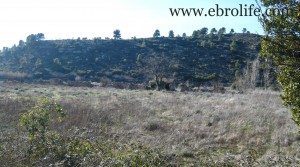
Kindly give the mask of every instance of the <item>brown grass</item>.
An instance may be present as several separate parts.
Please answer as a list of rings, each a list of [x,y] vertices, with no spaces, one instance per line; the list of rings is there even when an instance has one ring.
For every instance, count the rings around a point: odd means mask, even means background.
[[[224,93],[226,94],[193,92],[188,93],[172,92],[143,91],[121,90],[109,88],[94,88],[33,85],[21,84],[9,85],[2,83],[0,90],[0,100],[1,104],[0,115],[2,137],[8,130],[3,121],[8,120],[13,122],[15,116],[32,106],[32,102],[26,98],[39,97],[50,97],[61,103],[67,114],[64,124],[53,127],[62,131],[76,127],[89,129],[89,136],[107,135],[110,139],[125,143],[136,142],[141,142],[152,147],[163,149],[167,154],[180,157],[182,164],[197,164],[200,157],[209,156],[217,160],[231,158],[235,161],[240,161],[254,149],[256,161],[261,162],[268,162],[281,156],[290,157],[296,162],[299,157],[299,137],[297,133],[297,127],[291,120],[291,114],[281,103],[278,92],[264,91],[257,90],[246,94],[240,94]]]

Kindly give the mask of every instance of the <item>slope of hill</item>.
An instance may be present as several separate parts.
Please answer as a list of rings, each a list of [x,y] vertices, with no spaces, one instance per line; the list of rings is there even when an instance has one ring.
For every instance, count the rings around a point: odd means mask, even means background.
[[[170,38],[165,37],[124,40],[105,40],[98,38],[92,40],[84,39],[48,40],[39,40],[27,38],[27,42],[20,41],[19,45],[8,48],[4,48],[0,54],[0,70],[2,77],[7,77],[11,74],[20,74],[21,77],[27,76],[31,79],[43,79],[58,78],[66,80],[71,80],[98,81],[102,78],[108,78],[113,81],[122,82],[130,82],[139,83],[148,82],[152,77],[153,68],[161,68],[152,65],[164,61],[164,68],[158,71],[166,78],[174,78],[179,84],[188,81],[198,84],[206,83],[212,80],[218,80],[224,83],[232,83],[236,72],[241,70],[249,60],[256,58],[260,50],[260,36],[253,34],[224,34],[223,39],[218,39],[217,35],[194,38],[189,37],[185,38],[180,37]]]

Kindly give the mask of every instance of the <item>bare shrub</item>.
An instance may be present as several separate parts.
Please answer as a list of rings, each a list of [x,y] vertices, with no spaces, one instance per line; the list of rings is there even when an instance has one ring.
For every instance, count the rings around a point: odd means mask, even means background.
[[[108,78],[107,77],[104,77],[100,78],[101,87],[102,85],[104,87],[109,85],[109,83],[110,85],[112,81]]]
[[[225,91],[226,91],[224,86],[223,85],[219,80],[216,80],[212,82],[213,88],[213,92],[218,93],[225,93]]]
[[[182,83],[178,85],[180,93],[181,92],[189,91],[190,90],[188,86],[185,84]]]
[[[148,122],[145,126],[145,129],[149,131],[163,130],[161,129],[163,129],[162,124],[161,122],[157,121],[152,121]]]
[[[252,62],[248,62],[244,70],[242,75],[235,81],[234,86],[237,90],[245,92],[244,91],[251,89],[252,90],[254,90],[256,88],[257,82],[259,78],[259,66],[260,64],[259,59],[256,59]]]

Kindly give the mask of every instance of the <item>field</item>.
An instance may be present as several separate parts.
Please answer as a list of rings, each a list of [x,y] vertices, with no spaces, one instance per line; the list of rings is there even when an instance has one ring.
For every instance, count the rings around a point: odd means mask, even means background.
[[[164,157],[164,162],[170,166],[294,166],[300,162],[298,129],[291,119],[291,115],[288,109],[282,105],[279,92],[256,90],[241,94],[228,90],[225,94],[204,92],[174,92],[139,90],[128,90],[98,87],[89,88],[85,87],[73,87],[4,82],[0,82],[0,161],[3,166],[12,166],[28,164],[26,157],[26,150],[28,143],[26,130],[19,123],[21,118],[35,103],[39,98],[48,98],[56,103],[61,104],[66,116],[61,123],[51,125],[49,129],[58,133],[86,140],[92,143],[100,140],[124,146],[141,145],[147,149],[154,150]],[[78,157],[79,161],[78,166],[83,165],[82,161]],[[43,162],[49,166],[53,162]],[[87,165],[94,166],[94,162]],[[136,166],[129,162],[129,166]],[[135,150],[134,146],[128,149]],[[112,156],[118,157],[114,152]],[[62,163],[61,166],[69,166]],[[121,156],[126,153],[122,152]]]

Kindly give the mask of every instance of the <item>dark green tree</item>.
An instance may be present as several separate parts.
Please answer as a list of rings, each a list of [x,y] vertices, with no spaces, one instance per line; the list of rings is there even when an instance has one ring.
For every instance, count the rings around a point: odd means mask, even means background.
[[[272,14],[260,17],[260,20],[266,34],[263,38],[262,44],[262,49],[260,55],[266,58],[271,58],[278,67],[279,68],[279,72],[277,76],[277,80],[281,86],[283,91],[281,97],[285,105],[291,109],[293,121],[300,127],[300,13],[300,4],[299,0],[262,0],[257,4],[269,8]],[[280,14],[275,14],[279,11],[283,12]]]
[[[36,35],[32,34],[28,36],[27,35],[26,42],[26,43],[30,45],[31,44],[35,42],[36,41],[37,41]]]
[[[237,45],[235,40],[234,39],[230,45],[230,50],[233,52],[237,51]]]
[[[242,33],[246,33],[247,31],[246,27],[245,29],[244,27],[242,30]]]
[[[226,33],[226,29],[227,28],[223,27],[219,29],[218,34],[225,34]]]
[[[160,31],[157,29],[156,29],[153,35],[154,38],[156,38],[160,37]]]
[[[226,29],[227,28],[223,27],[219,29],[218,34],[218,40],[222,40],[225,33],[226,33]]]
[[[24,47],[25,46],[25,42],[22,40],[20,40],[18,46],[19,47]]]
[[[216,34],[217,32],[216,28],[212,28],[210,32],[212,34]]]
[[[210,31],[209,38],[213,38],[214,36],[217,32],[216,28],[212,28]]]
[[[113,31],[113,36],[115,40],[117,40],[121,39],[121,34],[119,29],[115,29],[117,30]]]
[[[40,40],[44,40],[45,38],[44,34],[42,33],[38,33],[36,36],[36,37],[38,41]]]
[[[199,31],[200,30],[194,30],[192,34],[192,38],[199,38],[199,34],[200,36]]]
[[[28,36],[27,36],[26,40],[26,44],[30,46],[34,44],[38,41],[45,39],[45,37],[43,33],[40,33],[36,34],[32,34]]]
[[[187,36],[186,33],[183,33],[182,36],[184,38],[188,37]]]
[[[174,38],[174,31],[172,30],[169,31],[169,36],[170,38]]]
[[[234,29],[231,29],[230,32],[230,34],[234,34],[235,33]]]
[[[202,28],[201,28],[199,32],[199,36],[202,37],[206,36],[208,32],[208,28],[204,27]]]

